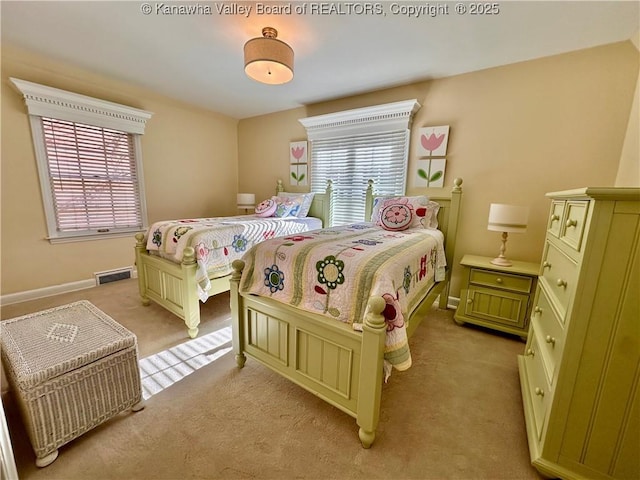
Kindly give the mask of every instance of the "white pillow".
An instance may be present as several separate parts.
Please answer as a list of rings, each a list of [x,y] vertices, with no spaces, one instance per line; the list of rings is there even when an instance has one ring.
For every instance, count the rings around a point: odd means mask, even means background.
[[[303,218],[307,216],[313,200],[314,193],[301,193],[283,192],[279,192],[277,196],[280,197],[285,197],[291,199],[292,201],[301,200],[300,207],[294,214],[295,208],[289,214],[299,218]]]

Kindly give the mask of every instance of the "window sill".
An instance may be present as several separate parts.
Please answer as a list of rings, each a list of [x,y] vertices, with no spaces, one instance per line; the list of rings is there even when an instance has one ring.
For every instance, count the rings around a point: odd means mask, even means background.
[[[103,240],[126,237],[134,238],[135,234],[140,232],[143,230],[131,230],[133,231],[89,234],[49,237],[44,237],[52,244],[80,242],[99,240]]]

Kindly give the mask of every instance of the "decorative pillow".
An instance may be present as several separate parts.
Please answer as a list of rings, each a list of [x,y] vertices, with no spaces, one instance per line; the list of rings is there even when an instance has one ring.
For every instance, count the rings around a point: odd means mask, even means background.
[[[379,222],[376,224],[382,226],[385,230],[398,231],[408,229],[412,224],[415,216],[414,214],[413,207],[407,203],[389,203],[389,204],[381,207]]]
[[[307,216],[313,200],[314,193],[301,193],[283,192],[279,192],[277,197],[285,197],[291,199],[301,199],[300,208],[295,216],[299,218],[303,218]]]
[[[302,206],[304,199],[301,195],[298,197],[275,197],[277,198],[284,199],[291,204],[291,211],[289,212],[289,216],[298,217],[298,215]]]
[[[291,212],[294,207],[294,203],[289,199],[285,197],[271,197],[277,204],[275,212],[273,214],[274,217],[278,217],[280,218],[288,216],[292,216]]]
[[[435,202],[430,202],[426,196],[420,195],[421,196],[404,197],[379,197],[375,199],[373,208],[371,221],[380,226],[387,229],[402,230],[415,227],[430,228],[437,228],[437,219],[434,214],[440,206]],[[433,223],[432,216],[435,220],[435,227],[432,227]],[[383,219],[383,211],[386,218]]]
[[[377,223],[379,219],[380,213],[380,208],[382,204],[385,200],[395,198],[392,196],[380,196],[374,198],[372,212],[370,221],[374,223]]]
[[[263,201],[256,206],[255,211],[256,215],[260,217],[268,217],[272,216],[275,212],[278,206],[276,202],[272,197]]]

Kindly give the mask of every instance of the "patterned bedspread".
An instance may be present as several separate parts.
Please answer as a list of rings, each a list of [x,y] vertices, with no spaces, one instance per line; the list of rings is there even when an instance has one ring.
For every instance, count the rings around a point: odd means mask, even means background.
[[[405,370],[411,366],[405,319],[418,305],[435,281],[443,281],[446,262],[443,245],[443,233],[437,230],[417,228],[397,232],[387,231],[368,222],[313,231],[266,241],[255,246],[244,255],[245,265],[240,286],[240,292],[268,297],[301,309],[353,324],[355,329],[363,322],[369,296],[381,295],[387,303],[384,313],[387,329],[385,348],[385,370],[390,373],[390,365],[399,370]]]
[[[262,218],[251,214],[242,216],[173,220],[154,223],[147,232],[146,247],[149,252],[178,263],[182,261],[185,247],[193,247],[196,253],[198,290],[199,297],[203,302],[207,299],[210,288],[210,279],[227,275],[232,272],[231,263],[236,259],[241,258],[244,253],[255,244],[267,239],[304,232],[311,229],[322,228],[321,220],[311,217],[304,218],[286,217],[282,218],[272,217]]]

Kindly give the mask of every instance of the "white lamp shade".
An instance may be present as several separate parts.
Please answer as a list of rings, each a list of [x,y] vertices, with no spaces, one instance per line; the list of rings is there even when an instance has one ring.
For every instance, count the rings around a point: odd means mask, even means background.
[[[502,204],[491,204],[490,209],[488,223],[488,230],[502,232],[522,233],[526,232],[528,220],[529,208],[522,206],[517,206]]]
[[[255,207],[255,194],[249,193],[237,193],[237,208],[244,208],[246,209]]]

